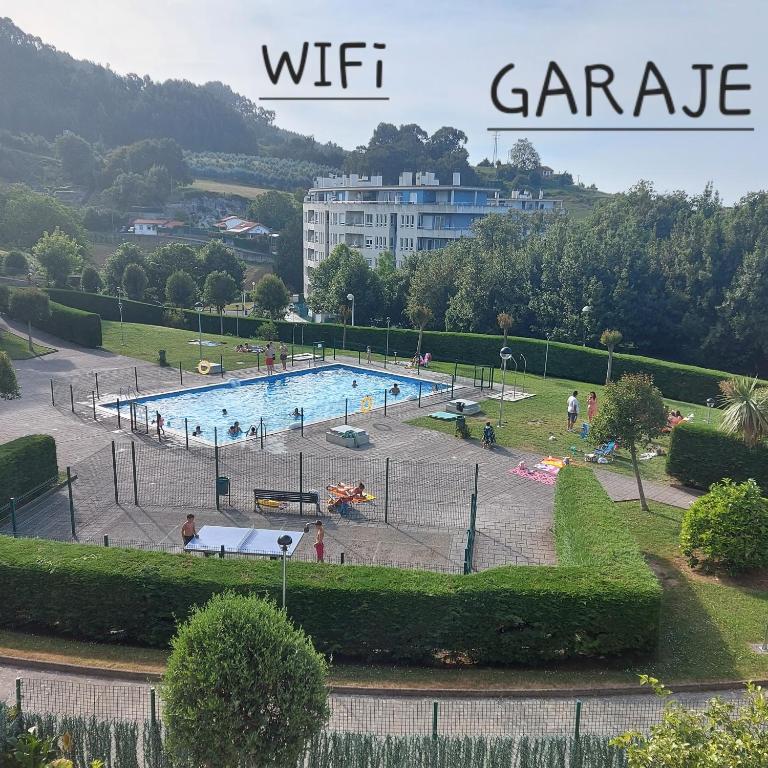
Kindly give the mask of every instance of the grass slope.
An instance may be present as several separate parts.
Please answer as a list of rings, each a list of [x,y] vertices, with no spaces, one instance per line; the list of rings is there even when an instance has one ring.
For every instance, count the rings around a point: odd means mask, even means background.
[[[235,195],[249,199],[255,199],[259,196],[267,191],[266,189],[242,184],[226,182],[221,182],[214,180],[197,178],[193,181],[191,188],[195,190],[227,195]]]
[[[23,337],[7,331],[0,331],[0,350],[8,353],[9,357],[14,360],[20,360],[27,359],[51,353],[57,350],[37,344],[33,344],[34,353],[29,351],[27,339]]]

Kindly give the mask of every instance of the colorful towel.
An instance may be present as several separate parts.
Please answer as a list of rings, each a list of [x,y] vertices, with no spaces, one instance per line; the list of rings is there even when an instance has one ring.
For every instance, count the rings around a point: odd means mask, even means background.
[[[451,413],[444,411],[437,411],[429,414],[430,417],[439,420],[454,420],[458,417],[456,413]]]
[[[510,474],[514,475],[548,485],[554,485],[556,481],[556,475],[549,472],[538,470],[529,470],[518,467],[515,467],[510,470]]]

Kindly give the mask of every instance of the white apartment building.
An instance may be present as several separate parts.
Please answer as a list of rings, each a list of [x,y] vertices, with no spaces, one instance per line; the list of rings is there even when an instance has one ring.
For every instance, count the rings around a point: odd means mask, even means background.
[[[303,236],[304,294],[309,293],[309,278],[313,269],[328,256],[335,246],[343,243],[359,251],[371,267],[375,266],[381,252],[393,253],[399,266],[406,254],[416,251],[438,249],[459,238],[472,236],[471,224],[488,214],[512,211],[532,211],[557,212],[563,210],[562,201],[541,196],[537,199],[526,193],[513,193],[509,199],[501,198],[497,189],[461,185],[460,173],[453,173],[452,185],[441,185],[433,172],[420,173],[402,172],[397,185],[383,185],[381,176],[366,177],[353,174],[336,177],[318,177],[304,199],[303,210],[304,229]]]

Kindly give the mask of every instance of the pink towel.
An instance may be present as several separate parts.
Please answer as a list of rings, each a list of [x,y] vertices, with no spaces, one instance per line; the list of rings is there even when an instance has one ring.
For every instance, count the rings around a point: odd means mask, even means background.
[[[556,482],[556,476],[547,472],[543,472],[538,470],[527,470],[516,466],[509,470],[509,473],[523,478],[530,479],[543,484],[550,485],[554,485]]]

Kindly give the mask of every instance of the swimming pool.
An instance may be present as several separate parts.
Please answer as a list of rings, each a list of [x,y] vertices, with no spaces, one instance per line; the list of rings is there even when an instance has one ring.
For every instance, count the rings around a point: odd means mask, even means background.
[[[243,439],[244,435],[233,437],[227,433],[233,422],[238,421],[245,434],[253,424],[258,428],[262,418],[266,432],[275,432],[300,427],[301,419],[293,416],[294,409],[304,409],[304,425],[342,417],[347,407],[349,415],[364,410],[383,407],[387,390],[387,406],[418,398],[421,388],[422,399],[448,388],[446,384],[398,374],[382,373],[347,365],[335,364],[322,367],[239,380],[235,379],[208,386],[137,398],[132,401],[140,407],[140,413],[147,407],[150,421],[158,411],[164,417],[166,430],[184,434],[186,417],[190,436],[197,425],[202,428],[202,441],[213,443],[215,427],[219,444]],[[396,382],[400,392],[394,395],[389,391]],[[116,402],[104,406],[114,413]],[[128,401],[121,401],[121,409],[128,406]]]

